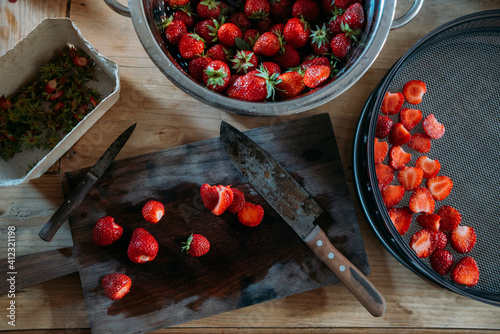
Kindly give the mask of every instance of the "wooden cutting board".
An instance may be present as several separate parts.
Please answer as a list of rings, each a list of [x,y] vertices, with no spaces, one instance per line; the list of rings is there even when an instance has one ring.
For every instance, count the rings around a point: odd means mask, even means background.
[[[15,261],[19,288],[73,272],[79,271],[91,328],[94,333],[142,333],[340,282],[316,257],[294,232],[247,182],[228,159],[218,138],[208,140],[114,162],[90,192],[70,220],[74,247],[20,257]],[[317,220],[335,246],[365,274],[369,275],[369,268],[328,113],[285,123],[250,130],[245,133],[275,157],[317,201],[325,211]],[[262,223],[254,228],[243,226],[234,215],[227,212],[220,216],[215,216],[203,206],[199,191],[203,183],[231,185],[241,190],[249,201],[264,206],[265,214]],[[132,263],[125,254],[132,231],[138,227],[146,228],[159,242],[159,252],[155,261],[143,264]],[[124,234],[118,242],[106,247],[95,246],[91,240],[91,230],[97,219],[110,214],[124,229]],[[105,297],[101,285],[102,276],[115,272],[128,274],[133,282],[130,293],[120,300],[112,301]],[[206,236],[212,245],[209,254],[199,258],[193,258],[181,251],[182,243],[192,233],[200,233]],[[164,202],[166,214],[158,224],[151,224],[142,219],[141,210],[144,203],[152,199]],[[78,170],[65,175],[63,186],[66,195],[87,170]],[[3,293],[9,290],[3,281],[0,288]],[[3,262],[0,266],[6,273],[8,263]]]

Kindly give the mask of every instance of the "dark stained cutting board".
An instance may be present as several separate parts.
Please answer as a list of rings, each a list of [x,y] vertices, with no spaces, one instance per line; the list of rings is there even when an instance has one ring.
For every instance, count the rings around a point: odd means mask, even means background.
[[[92,331],[96,333],[143,333],[262,302],[306,291],[339,282],[337,278],[322,264],[302,241],[247,182],[228,159],[218,138],[204,141],[117,161],[108,170],[102,178],[93,188],[70,220],[74,244],[73,248],[27,256],[24,261],[31,261],[30,271],[38,273],[38,279],[20,284],[33,284],[47,276],[55,277],[79,270]],[[338,249],[368,276],[369,269],[352,202],[350,197],[329,116],[322,114],[281,124],[249,130],[246,134],[274,156],[318,202],[325,211],[317,220]],[[231,185],[243,191],[248,201],[262,205],[265,211],[263,222],[255,228],[245,227],[238,222],[236,216],[227,212],[217,217],[204,207],[199,192],[202,183]],[[144,227],[159,241],[159,254],[153,262],[135,265],[127,257],[126,250],[131,233],[136,227]],[[112,216],[124,229],[124,235],[117,243],[106,247],[95,246],[91,240],[91,230],[97,219],[106,215]],[[126,273],[133,281],[130,293],[122,300],[112,301],[105,298],[100,282],[103,276],[115,272]],[[202,233],[212,243],[208,255],[194,259],[181,251],[182,242],[192,233]],[[166,214],[158,224],[151,224],[143,220],[141,213],[142,204],[151,199],[162,201],[166,207]],[[64,190],[67,195],[86,170],[80,170],[65,174]],[[44,273],[38,264],[45,260]],[[22,270],[18,257],[17,270]],[[20,278],[28,275],[18,274]]]

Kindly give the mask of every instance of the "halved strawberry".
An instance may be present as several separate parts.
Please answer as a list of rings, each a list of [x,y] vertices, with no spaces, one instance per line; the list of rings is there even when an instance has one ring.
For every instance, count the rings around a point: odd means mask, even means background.
[[[445,133],[445,129],[444,125],[437,121],[434,115],[435,114],[429,114],[424,120],[422,124],[424,132],[431,138],[433,139],[437,139],[441,138],[444,134]]]
[[[132,281],[128,275],[116,273],[112,273],[107,275],[103,277],[102,282],[102,286],[103,286],[106,297],[112,300],[117,300],[123,298],[130,290],[131,284],[132,286]]]
[[[216,186],[211,186],[207,184],[203,184],[200,189],[200,191],[201,197],[205,207],[210,210],[213,210],[217,204],[219,196]]]
[[[142,209],[142,214],[145,220],[151,223],[158,223],[163,216],[165,211],[164,205],[160,202],[152,200],[144,204],[143,208]]]
[[[451,269],[453,265],[454,260],[452,255],[449,251],[445,250],[435,250],[432,254],[430,258],[430,263],[433,270],[439,274],[443,276],[447,274]]]
[[[436,244],[435,237],[432,231],[427,229],[423,229],[418,231],[411,237],[409,245],[415,251],[416,255],[420,258],[426,258],[432,254],[436,248]]]
[[[463,284],[469,287],[473,287],[478,283],[480,275],[478,266],[476,261],[470,256],[466,256],[458,261],[458,262],[452,270],[451,277],[455,283],[459,284]]]
[[[383,190],[393,181],[394,177],[394,171],[390,166],[380,163],[375,166],[376,174],[378,182],[379,189],[382,191]]]
[[[446,234],[442,231],[440,230],[435,232],[436,242],[436,248],[437,250],[441,250],[445,248],[446,247],[448,242],[448,238]]]
[[[382,102],[381,109],[382,112],[389,115],[394,115],[398,113],[401,109],[404,103],[404,97],[402,93],[398,92],[393,93],[387,92],[386,93]]]
[[[424,82],[417,80],[412,80],[404,84],[403,91],[403,95],[407,102],[413,105],[419,104],[422,100],[422,96],[426,91],[426,85]]]
[[[399,203],[402,199],[405,191],[403,187],[399,185],[389,185],[382,191],[382,195],[383,201],[387,209],[389,209],[393,207]]]
[[[438,175],[440,176],[435,176],[429,179],[428,180],[426,185],[432,195],[434,199],[440,201],[445,199],[450,193],[453,187],[453,181],[449,177],[442,175]]]
[[[416,167],[408,167],[404,166],[399,170],[398,174],[398,178],[399,182],[405,190],[410,191],[415,189],[420,186],[423,178],[423,172],[420,168]]]
[[[389,142],[391,145],[398,146],[403,145],[410,141],[411,137],[411,134],[406,129],[402,123],[396,123],[392,128],[389,134]]]
[[[399,119],[401,123],[405,126],[405,128],[409,131],[412,129],[421,121],[422,117],[422,113],[421,111],[417,109],[413,109],[403,108],[400,113],[399,115]]]
[[[450,206],[444,205],[438,210],[438,214],[441,218],[440,223],[440,230],[444,232],[447,232],[453,230],[457,227],[458,227],[461,222],[462,218],[461,215],[458,210]]]
[[[233,199],[230,205],[226,210],[232,213],[237,213],[245,204],[245,195],[239,189],[233,188],[232,187],[233,195]]]
[[[218,201],[216,205],[212,210],[212,212],[216,215],[220,215],[226,211],[226,210],[230,205],[233,200],[234,196],[232,189],[228,186],[217,185],[216,187],[218,194]]]
[[[375,164],[381,163],[385,158],[387,154],[388,150],[388,146],[387,142],[380,142],[377,137],[376,139],[375,137],[374,146],[374,154]]]
[[[249,202],[246,202],[242,209],[238,210],[238,219],[242,224],[250,227],[254,227],[260,224],[263,218],[264,214],[264,209],[259,205],[253,204]]]
[[[392,146],[389,152],[389,164],[394,170],[398,170],[402,168],[408,163],[411,161],[411,154],[406,152],[399,146]]]
[[[419,187],[413,192],[409,200],[409,207],[412,212],[417,213],[425,213],[429,214],[434,212],[435,206],[435,202],[429,190],[423,187]]]
[[[392,119],[387,116],[378,116],[375,133],[375,137],[380,138],[378,139],[384,138],[389,135],[391,129],[394,123],[393,123]]]
[[[424,174],[424,178],[429,179],[435,176],[439,173],[441,167],[440,163],[437,159],[433,160],[429,158],[426,156],[420,156],[416,161],[415,166],[421,168]]]
[[[438,232],[439,230],[441,217],[438,215],[433,213],[429,214],[424,214],[417,215],[417,222],[422,228],[431,230],[434,232]]]
[[[476,243],[476,234],[473,227],[467,226],[459,226],[450,232],[450,244],[454,250],[460,253],[467,253],[472,250]]]
[[[392,208],[388,210],[389,215],[399,234],[402,236],[407,232],[411,224],[412,220],[413,214],[409,208],[405,206],[406,207]]]
[[[431,147],[431,140],[429,136],[427,134],[423,133],[416,133],[411,136],[410,142],[409,140],[408,144],[408,148],[409,147],[414,150],[421,153],[426,153],[430,151]]]

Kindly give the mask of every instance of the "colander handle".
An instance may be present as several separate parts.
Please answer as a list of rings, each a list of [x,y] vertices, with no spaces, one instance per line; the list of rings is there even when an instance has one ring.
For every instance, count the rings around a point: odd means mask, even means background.
[[[131,13],[129,8],[119,3],[115,0],[104,0],[107,5],[114,11],[122,16],[131,17]]]
[[[400,28],[407,24],[417,15],[421,8],[423,4],[424,0],[414,0],[414,2],[412,6],[408,11],[408,12],[399,18],[392,21],[391,30],[399,29]]]

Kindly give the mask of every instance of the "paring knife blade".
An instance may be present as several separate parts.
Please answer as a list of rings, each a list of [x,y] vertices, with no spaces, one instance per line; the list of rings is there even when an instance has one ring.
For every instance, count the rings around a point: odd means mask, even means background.
[[[114,160],[128,140],[136,127],[137,123],[135,123],[124,131],[110,146],[99,159],[94,166],[90,168],[74,190],[73,190],[69,196],[44,226],[39,233],[40,238],[48,242],[50,242],[58,230],[71,214],[81,203],[88,192],[91,188],[104,173]]]
[[[386,307],[385,299],[361,271],[357,268],[333,246],[324,232],[314,221],[323,211],[307,191],[269,154],[247,136],[226,122],[221,121],[220,136],[223,146],[234,166],[246,177],[249,182],[287,223],[334,273],[348,289],[373,316],[381,316],[385,313]]]

